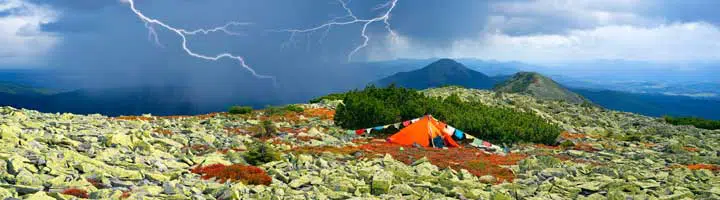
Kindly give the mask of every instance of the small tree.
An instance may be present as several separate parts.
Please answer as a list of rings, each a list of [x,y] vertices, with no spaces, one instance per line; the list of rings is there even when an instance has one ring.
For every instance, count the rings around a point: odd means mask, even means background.
[[[233,106],[229,108],[228,113],[233,114],[247,114],[252,112],[253,111],[252,107],[246,106]]]
[[[261,126],[262,124],[262,130],[261,137],[270,137],[276,135],[276,129],[272,121],[268,120],[263,120]]]
[[[250,164],[255,166],[274,161],[280,160],[282,155],[278,152],[271,146],[264,142],[258,142],[251,145],[247,151],[244,156],[246,161]]]

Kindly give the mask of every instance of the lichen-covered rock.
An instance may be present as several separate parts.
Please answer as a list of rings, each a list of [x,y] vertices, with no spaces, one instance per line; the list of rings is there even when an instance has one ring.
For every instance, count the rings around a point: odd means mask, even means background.
[[[380,171],[373,175],[371,186],[371,190],[372,194],[377,195],[385,194],[389,193],[389,191],[392,185],[393,181],[393,175],[390,173],[382,171]]]
[[[519,156],[521,160],[516,163],[497,157],[487,163],[502,163],[503,171],[480,169],[463,169],[464,162],[444,162],[431,153],[414,157],[394,157],[389,154],[379,155],[362,145],[382,141],[358,139],[353,130],[345,130],[335,125],[331,118],[315,116],[313,112],[293,113],[281,116],[216,114],[203,116],[158,117],[149,115],[113,118],[97,115],[51,114],[0,106],[0,199],[10,198],[71,199],[75,197],[62,194],[63,189],[74,188],[85,190],[91,199],[363,199],[647,199],[720,199],[720,173],[717,169],[720,143],[720,131],[701,130],[688,126],[673,126],[654,118],[597,108],[585,107],[554,101],[538,101],[528,96],[450,87],[423,91],[428,96],[443,96],[456,94],[462,99],[476,101],[487,105],[532,112],[569,130],[557,139],[571,145],[559,147],[530,144],[509,144],[510,156]],[[266,139],[267,143],[282,152],[282,159],[257,166],[271,177],[270,185],[257,185],[235,182],[219,183],[216,179],[191,172],[197,166],[244,164],[247,147]],[[255,136],[264,120],[271,120],[279,135],[268,139]],[[301,105],[305,108],[328,113],[334,108],[324,103]],[[306,147],[314,147],[308,152],[297,151]],[[500,177],[513,177],[511,182]],[[432,153],[436,149],[420,149]],[[238,175],[228,171],[225,175]],[[401,151],[410,152],[407,146]]]

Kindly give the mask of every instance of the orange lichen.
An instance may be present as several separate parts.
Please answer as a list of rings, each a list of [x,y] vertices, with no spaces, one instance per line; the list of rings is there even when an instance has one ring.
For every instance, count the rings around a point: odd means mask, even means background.
[[[588,152],[597,152],[598,150],[594,148],[591,144],[587,143],[576,143],[574,147],[573,148],[574,150],[578,150]]]
[[[211,113],[199,115],[192,116],[188,115],[179,115],[165,116],[161,116],[157,118],[166,119],[186,119],[195,117],[196,118],[202,120],[212,118],[219,115],[226,115],[229,113],[224,113],[214,112],[216,113]]]
[[[86,190],[74,188],[70,188],[66,189],[61,192],[62,194],[74,196],[80,198],[89,198],[89,196]]]
[[[536,148],[543,149],[560,150],[562,148],[559,146],[551,146],[543,144],[536,144],[534,145]]]
[[[226,154],[231,150],[235,152],[238,152],[245,151],[245,149],[235,148],[224,148],[226,149],[221,149],[217,151],[219,153]]]
[[[649,142],[641,142],[642,145],[647,148],[651,148],[656,146],[656,144]]]
[[[245,184],[254,185],[268,185],[271,183],[272,179],[265,171],[257,167],[253,166],[247,166],[239,164],[228,165],[220,164],[211,164],[213,165],[202,166],[198,166],[192,169],[191,168],[191,172],[196,174],[200,174],[202,179],[208,180],[209,179],[214,179],[220,183],[224,183],[229,181],[234,182],[239,181]]]
[[[155,119],[151,117],[139,116],[118,116],[120,117],[116,117],[113,119],[122,120],[140,121],[151,121]]]
[[[580,133],[571,133],[567,131],[565,131],[560,134],[560,136],[561,138],[566,139],[578,139],[587,138],[588,136],[588,135]]]
[[[699,150],[698,148],[692,147],[683,147],[684,150],[691,152],[698,152]]]
[[[335,110],[323,108],[317,108],[315,109],[305,109],[303,113],[305,115],[309,117],[318,117],[322,119],[333,119],[335,115]]]
[[[173,134],[172,131],[166,129],[158,128],[154,130],[154,132],[159,133],[159,134],[169,136]]]
[[[706,169],[713,171],[720,171],[720,166],[716,165],[708,164],[693,164],[691,165],[687,165],[687,168],[691,170],[695,170]]]

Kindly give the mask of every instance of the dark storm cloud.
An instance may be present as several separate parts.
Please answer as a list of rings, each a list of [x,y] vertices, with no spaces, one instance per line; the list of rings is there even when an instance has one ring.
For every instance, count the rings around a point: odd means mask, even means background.
[[[450,3],[446,0],[423,0],[421,1],[401,1],[398,6],[397,10],[393,14],[392,22],[397,31],[404,35],[432,44],[446,45],[458,39],[476,38],[483,29],[487,20],[489,2],[481,0],[455,0]]]

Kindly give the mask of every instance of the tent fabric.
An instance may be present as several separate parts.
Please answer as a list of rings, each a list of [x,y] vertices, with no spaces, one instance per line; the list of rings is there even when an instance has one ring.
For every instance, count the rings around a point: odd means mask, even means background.
[[[412,145],[414,142],[424,147],[428,147],[431,146],[431,140],[437,137],[441,137],[445,142],[444,146],[453,147],[460,147],[451,137],[451,136],[443,131],[445,127],[440,127],[438,121],[430,116],[426,116],[400,130],[399,132],[389,137],[388,140],[389,142],[403,145]]]

